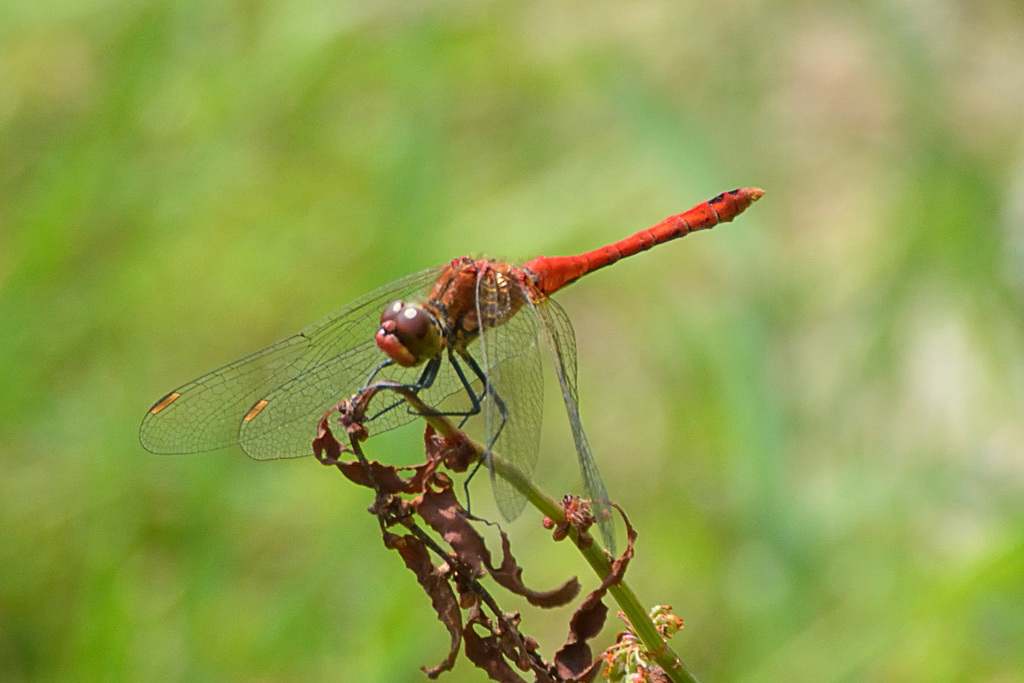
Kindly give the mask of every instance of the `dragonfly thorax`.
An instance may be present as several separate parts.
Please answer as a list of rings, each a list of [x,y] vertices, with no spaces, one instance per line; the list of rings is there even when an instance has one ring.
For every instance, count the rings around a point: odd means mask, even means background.
[[[381,316],[380,325],[375,338],[379,348],[398,364],[405,367],[417,366],[430,359],[438,357],[444,346],[444,337],[438,317],[422,305],[396,300],[387,306]]]

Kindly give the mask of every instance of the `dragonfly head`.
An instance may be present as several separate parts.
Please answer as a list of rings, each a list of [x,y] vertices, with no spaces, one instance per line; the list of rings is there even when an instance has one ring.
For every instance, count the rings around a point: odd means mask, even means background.
[[[379,329],[376,335],[376,344],[393,360],[403,367],[413,367],[439,355],[443,347],[440,326],[435,316],[423,306],[397,300],[387,305],[381,316]]]

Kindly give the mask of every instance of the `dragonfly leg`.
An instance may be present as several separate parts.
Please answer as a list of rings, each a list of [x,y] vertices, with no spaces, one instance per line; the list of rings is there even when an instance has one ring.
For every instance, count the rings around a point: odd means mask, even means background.
[[[370,374],[363,386],[363,391],[370,387],[375,377],[384,369],[394,364],[394,360],[389,358],[380,363]]]
[[[460,429],[471,416],[479,414],[481,409],[482,399],[473,389],[462,367],[459,363],[455,356],[449,353],[449,359],[472,404],[468,411],[449,413],[446,415],[463,417],[459,424]],[[486,386],[486,380],[479,371],[479,367],[471,356],[465,352],[460,352],[460,356],[466,361]]]
[[[505,403],[487,380],[486,375],[476,360],[466,351],[453,352],[449,349],[449,360],[458,378],[471,402],[471,406],[465,411],[436,411],[428,414],[450,417],[459,416],[463,418],[459,425],[460,429],[469,418],[481,412],[483,400],[490,396],[497,406],[501,422],[486,444],[484,454],[465,481],[464,486],[468,510],[470,506],[469,484],[481,465],[486,461],[490,469],[490,454],[497,440],[508,421],[508,410]],[[428,388],[434,383],[440,370],[442,357],[430,359],[416,382],[397,387],[417,391]],[[472,372],[485,386],[482,395],[475,391],[470,380],[458,359],[456,353],[468,366]],[[383,369],[393,364],[392,360],[388,359],[379,364],[370,375],[363,390],[374,387],[373,380]],[[366,420],[370,422],[406,402],[402,398],[388,405]],[[380,382],[381,386],[395,388],[394,384]]]
[[[485,389],[483,398],[475,396],[463,372],[453,358],[452,361],[464,386],[470,394],[474,402],[474,410],[471,414],[479,413],[481,401],[488,395],[492,397],[498,408],[502,421],[486,445],[486,453],[490,452],[508,420],[508,413],[505,403],[497,393],[474,358],[466,352],[461,352],[460,355],[477,377],[483,382]]]
[[[487,462],[488,468],[491,469],[491,460],[490,455],[497,440],[508,421],[508,412],[506,404],[495,390],[474,358],[465,351],[460,354],[472,371],[484,384],[484,399],[489,395],[497,407],[501,418],[500,423],[486,444],[483,456],[472,470],[464,483],[464,488],[467,504],[467,511],[471,511],[469,484],[484,462]],[[453,363],[462,381],[468,392],[473,393],[461,369],[453,359]],[[474,400],[474,405],[479,412],[482,399],[477,396]]]
[[[410,389],[417,392],[431,386],[436,379],[441,363],[441,357],[429,360],[418,380],[412,384],[396,385],[382,381],[381,386],[388,388]],[[374,414],[366,421],[371,421],[405,403],[404,399],[399,399]],[[394,363],[389,359],[380,364],[371,374],[364,387],[364,391],[372,386],[371,381],[384,368]]]
[[[480,412],[482,399],[473,389],[464,371],[454,355],[449,354],[449,360],[452,365],[472,404],[467,411],[433,411],[425,414],[449,417],[464,417],[459,425],[460,429],[468,418]],[[429,360],[418,380],[413,383],[396,385],[385,381],[378,385],[386,388],[410,389],[417,392],[432,386],[437,377],[443,361],[442,356]],[[366,421],[371,421],[405,403],[405,399],[398,399],[380,410]],[[381,370],[394,363],[390,359],[381,363],[371,374],[364,390],[377,386],[371,383],[373,379]],[[482,375],[476,362],[467,354],[463,357],[474,366],[474,373]],[[410,413],[422,414],[410,409]]]
[[[469,417],[479,414],[481,410],[482,398],[474,391],[468,378],[455,356],[449,354],[449,360],[471,402],[471,406],[466,411],[448,411],[434,410],[427,412],[414,411],[410,409],[411,413],[435,416],[454,417],[462,417],[463,419],[459,424],[460,429]],[[442,362],[441,358],[431,360],[421,377],[416,383],[397,386],[417,391],[428,388],[432,385],[438,373]],[[399,400],[376,414],[374,418],[406,402],[403,400]],[[469,354],[463,357],[473,365],[477,365]],[[394,388],[396,385],[386,384],[387,388]],[[475,372],[479,373],[478,366]]]

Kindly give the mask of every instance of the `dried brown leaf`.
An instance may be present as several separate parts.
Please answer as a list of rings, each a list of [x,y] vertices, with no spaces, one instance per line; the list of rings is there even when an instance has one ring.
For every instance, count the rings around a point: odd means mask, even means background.
[[[339,456],[345,449],[335,437],[330,429],[329,418],[331,411],[328,411],[318,422],[317,435],[312,443],[315,457],[321,462],[331,464],[338,461]]]
[[[601,660],[593,661],[593,656],[587,641],[598,635],[605,622],[608,610],[602,601],[610,586],[621,583],[628,565],[634,554],[634,547],[637,533],[620,507],[612,503],[613,507],[618,510],[624,521],[627,531],[627,546],[622,555],[612,561],[611,570],[599,587],[588,596],[574,614],[570,622],[570,631],[565,645],[555,654],[554,661],[557,673],[561,676],[575,680],[589,680],[596,672]]]
[[[656,664],[651,664],[647,667],[646,672],[648,683],[671,683],[671,680],[666,671]]]
[[[427,458],[428,462],[443,462],[448,469],[454,472],[465,472],[469,466],[479,458],[479,453],[475,450],[467,437],[461,432],[457,432],[454,436],[446,437],[438,434],[432,425],[428,424],[425,430],[424,437]]]
[[[501,531],[503,557],[501,566],[497,568],[492,568],[487,557],[488,569],[497,583],[512,592],[524,596],[531,605],[546,608],[550,608],[565,605],[578,595],[581,585],[575,576],[559,587],[549,591],[536,591],[529,588],[523,583],[521,578],[523,570],[517,563],[512,553],[507,535]]]
[[[482,575],[484,563],[489,559],[489,553],[483,539],[466,518],[464,510],[449,486],[436,491],[429,488],[419,497],[412,502],[412,506],[426,524],[439,533],[461,562],[472,569],[475,576]]]
[[[397,550],[408,568],[416,575],[417,580],[429,596],[437,617],[447,628],[451,637],[450,650],[447,657],[437,666],[422,669],[431,678],[435,678],[443,672],[451,669],[457,656],[463,630],[458,601],[445,575],[439,571],[432,563],[427,549],[419,539],[412,535],[399,536],[386,531],[384,537],[386,547]]]
[[[471,624],[467,624],[463,634],[466,656],[479,668],[485,671],[490,679],[502,683],[525,683],[525,680],[516,673],[504,658],[502,648],[498,637],[494,635],[484,636],[478,635]]]

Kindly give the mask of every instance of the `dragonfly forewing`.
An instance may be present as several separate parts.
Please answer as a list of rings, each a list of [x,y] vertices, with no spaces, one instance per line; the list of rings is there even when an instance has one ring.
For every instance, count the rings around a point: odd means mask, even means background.
[[[316,420],[328,408],[362,389],[370,371],[381,361],[381,352],[372,339],[363,344],[314,367],[267,394],[258,405],[258,413],[242,421],[238,442],[249,456],[259,460],[306,456],[312,452],[311,443],[316,431]],[[364,424],[372,435],[404,425],[419,416],[395,395],[383,391],[375,400]],[[449,363],[443,363],[432,385],[418,392],[420,400],[432,407],[444,408],[446,398],[466,391]],[[374,382],[391,381],[401,384],[411,384],[420,376],[423,367],[408,368],[394,364],[375,375]],[[352,368],[362,368],[355,374]]]
[[[372,369],[383,357],[372,342],[381,310],[391,299],[418,297],[428,289],[444,265],[416,273],[371,292],[305,328],[300,332],[184,385],[154,405],[144,418],[140,430],[140,441],[147,450],[161,454],[193,453],[221,449],[244,441],[253,443],[250,454],[261,459],[311,454],[316,421],[331,404],[357,391]],[[331,376],[338,383],[330,394],[322,392],[316,396],[325,400],[300,418],[296,414],[298,398],[305,395],[282,388],[295,386],[296,377],[325,375],[337,357],[347,355],[355,363],[345,372],[336,372]],[[275,399],[274,410],[285,416],[308,420],[308,427],[287,420],[280,425],[261,414],[270,408],[270,397]],[[261,443],[260,437],[273,432],[277,435]],[[307,435],[302,446],[298,436],[305,431]],[[273,448],[284,447],[280,455],[273,454]],[[262,410],[257,409],[261,401],[268,401]]]

